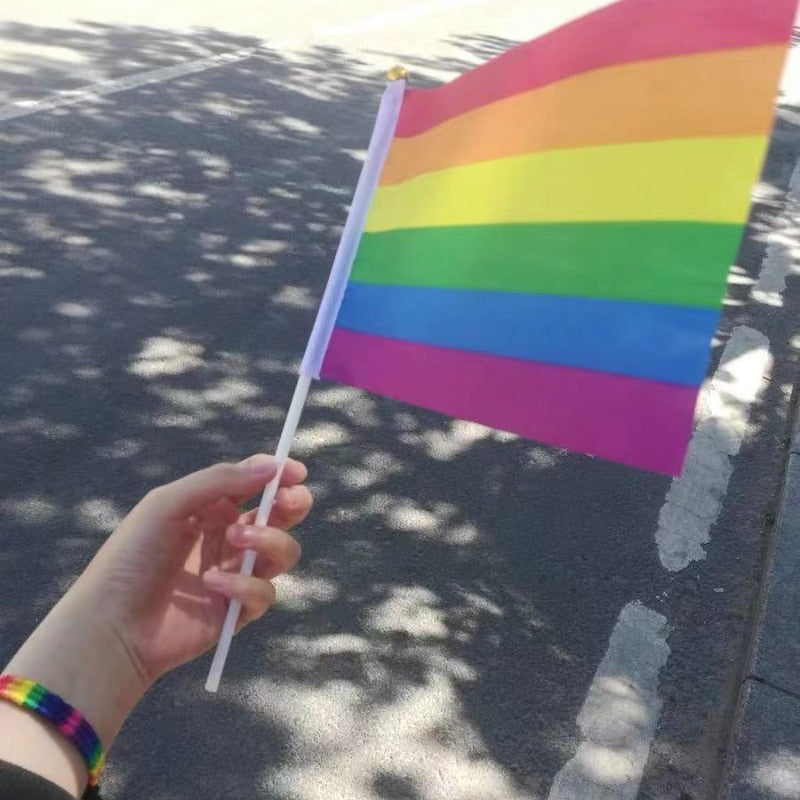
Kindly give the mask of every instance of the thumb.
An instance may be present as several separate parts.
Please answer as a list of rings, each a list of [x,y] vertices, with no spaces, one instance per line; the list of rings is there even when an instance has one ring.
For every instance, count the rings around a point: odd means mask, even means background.
[[[142,502],[143,509],[154,521],[167,522],[174,519],[185,517],[223,498],[244,499],[254,494],[277,474],[277,465],[275,457],[264,454],[256,454],[236,464],[220,463],[188,475],[154,490],[147,495]]]

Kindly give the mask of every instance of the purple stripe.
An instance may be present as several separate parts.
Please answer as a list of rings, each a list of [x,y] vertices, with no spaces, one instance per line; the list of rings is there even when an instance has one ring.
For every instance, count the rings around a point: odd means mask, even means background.
[[[337,329],[333,332],[322,368],[322,376],[409,403],[510,432],[551,445],[662,473],[679,475],[691,433],[697,388],[611,374],[429,346]]]

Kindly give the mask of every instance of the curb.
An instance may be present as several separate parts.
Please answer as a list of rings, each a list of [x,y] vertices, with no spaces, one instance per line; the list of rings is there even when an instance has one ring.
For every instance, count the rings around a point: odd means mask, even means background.
[[[777,516],[771,535],[760,602],[747,673],[741,691],[733,741],[731,765],[721,797],[727,800],[783,800],[800,797],[800,416],[796,406],[793,411],[792,435]]]

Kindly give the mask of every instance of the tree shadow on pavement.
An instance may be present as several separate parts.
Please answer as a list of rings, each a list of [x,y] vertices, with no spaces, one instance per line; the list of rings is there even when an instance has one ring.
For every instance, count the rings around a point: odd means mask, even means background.
[[[350,798],[477,798],[542,796],[580,739],[574,722],[621,607],[634,598],[658,608],[664,583],[652,537],[668,479],[568,454],[324,382],[313,390],[295,450],[310,466],[318,506],[301,532],[304,566],[280,584],[281,607],[236,640],[219,697],[202,692],[207,657],[166,678],[134,714],[113,752],[107,780],[110,797],[189,799],[255,796],[299,800],[335,794]],[[336,48],[319,48],[286,58],[261,49],[249,59],[85,103],[0,123],[0,292],[3,296],[0,497],[0,626],[3,656],[11,651],[76,576],[121,515],[153,485],[220,459],[237,459],[275,443],[348,206],[382,87],[382,77]],[[94,26],[90,33],[61,32],[59,47],[74,50],[105,75],[257,46],[259,42],[207,30],[176,45],[172,35],[151,30]],[[46,85],[53,73],[35,62],[17,62],[1,77],[20,90]],[[466,63],[494,54],[512,43],[479,38],[462,40]],[[53,30],[5,26],[3,36],[50,42]],[[748,584],[725,600],[733,604],[751,602],[755,588]],[[728,631],[728,640],[744,637],[741,618]],[[707,670],[725,670],[709,652]]]

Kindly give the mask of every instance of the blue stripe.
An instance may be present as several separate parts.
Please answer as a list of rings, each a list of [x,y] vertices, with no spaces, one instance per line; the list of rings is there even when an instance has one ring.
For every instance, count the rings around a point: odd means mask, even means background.
[[[709,346],[720,315],[716,311],[678,306],[597,299],[483,291],[371,285],[350,283],[345,293],[336,326],[351,331],[438,346],[620,374],[684,385],[698,386],[704,378],[709,357]]]

